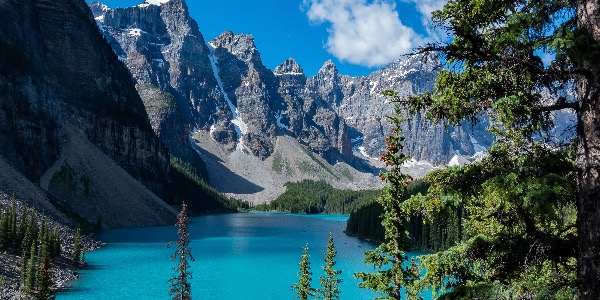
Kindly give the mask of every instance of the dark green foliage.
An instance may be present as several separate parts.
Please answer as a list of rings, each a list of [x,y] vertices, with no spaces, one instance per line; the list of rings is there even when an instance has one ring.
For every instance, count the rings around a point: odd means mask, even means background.
[[[360,203],[360,206],[351,212],[347,224],[345,233],[349,235],[379,243],[384,242],[384,229],[382,225],[381,219],[384,211],[382,205],[374,198],[372,201]],[[424,234],[427,232],[421,218],[418,215],[410,218],[406,225],[406,230],[409,232],[411,244],[413,248],[426,249],[431,249],[428,242],[429,238]],[[401,200],[404,201],[412,196],[420,193],[425,194],[429,185],[422,180],[415,180],[410,182]]]
[[[50,265],[50,260],[48,252],[44,252],[44,256],[42,256],[41,262],[39,267],[38,276],[38,284],[39,290],[37,294],[37,299],[42,300],[46,300],[55,299],[55,298],[51,289],[52,283],[52,278],[53,272]]]
[[[324,259],[325,265],[323,265],[324,275],[319,278],[320,282],[322,288],[317,291],[319,299],[331,300],[338,299],[341,292],[339,288],[339,283],[341,283],[342,279],[337,277],[343,272],[340,270],[335,270],[335,256],[338,254],[336,253],[332,234],[330,232],[327,248]]]
[[[386,137],[387,151],[381,156],[389,170],[380,174],[381,179],[388,183],[377,201],[383,206],[382,223],[384,230],[384,242],[374,250],[365,252],[365,263],[373,265],[375,272],[371,273],[362,272],[356,273],[355,277],[362,281],[359,286],[363,288],[367,288],[380,293],[380,299],[400,299],[402,287],[411,285],[419,276],[413,266],[414,262],[409,266],[404,266],[407,259],[404,250],[408,248],[408,241],[404,231],[408,217],[399,209],[411,178],[401,172],[401,165],[409,158],[402,153],[404,137],[400,133],[403,120],[398,117],[401,113],[400,105],[395,106],[395,116],[387,117],[394,126],[390,136]],[[411,290],[405,289],[405,296],[409,299],[415,299],[416,295]]]
[[[311,275],[312,275],[309,258],[310,256],[308,253],[308,243],[303,249],[303,253],[299,265],[300,269],[298,273],[299,278],[299,282],[294,284],[291,290],[295,290],[297,299],[302,300],[306,300],[310,297],[315,295],[315,289],[311,287],[310,283],[312,280]]]
[[[34,208],[26,205],[22,206],[20,217],[17,219],[17,204],[13,197],[11,205],[4,210],[0,212],[0,234],[3,238],[0,247],[0,251],[6,251],[10,253],[21,255],[20,278],[20,285],[25,292],[30,295],[36,295],[37,299],[53,299],[51,288],[52,284],[51,279],[52,274],[51,265],[52,259],[60,255],[60,236],[58,228],[52,228],[46,218],[41,218]]]
[[[189,244],[189,234],[187,231],[187,226],[189,221],[187,213],[187,206],[185,202],[182,202],[181,210],[178,215],[177,220],[178,233],[179,237],[175,245],[176,250],[171,257],[172,260],[177,262],[173,269],[177,274],[169,280],[170,285],[169,289],[169,293],[172,297],[173,300],[191,300],[191,285],[189,281],[192,277],[191,271],[189,270],[190,266],[190,261],[194,261]]]
[[[384,230],[380,220],[383,213],[383,207],[376,201],[372,201],[363,204],[351,212],[347,223],[345,233],[349,235],[358,237],[358,238],[380,243],[384,241]]]
[[[598,197],[598,139],[598,52],[598,35],[600,24],[597,17],[600,7],[597,1],[569,1],[557,0],[533,1],[449,0],[442,10],[433,13],[433,23],[451,33],[451,42],[425,46],[420,52],[434,52],[442,56],[445,66],[439,74],[434,91],[420,96],[403,98],[394,92],[387,92],[414,114],[426,110],[428,118],[450,124],[457,124],[464,120],[475,122],[484,114],[491,119],[489,131],[495,134],[496,141],[483,161],[462,167],[449,168],[436,171],[425,177],[431,185],[428,194],[414,197],[402,204],[403,214],[419,214],[429,227],[430,235],[443,242],[434,246],[442,251],[421,257],[419,267],[426,274],[407,289],[431,289],[443,299],[503,298],[526,299],[598,299],[600,292],[598,283],[600,248]],[[555,143],[561,138],[552,132],[555,111],[575,110],[577,119],[577,151],[572,151],[567,143]],[[576,95],[576,100],[565,96],[565,91]],[[549,53],[550,62],[541,59]],[[579,283],[575,280],[579,269]]]
[[[296,183],[285,183],[286,191],[275,200],[268,204],[258,205],[252,208],[258,210],[313,214],[319,213],[346,214],[354,210],[357,206],[375,199],[380,191],[368,190],[359,191],[339,190],[335,189],[324,181],[304,180]]]
[[[425,178],[432,184],[427,195],[414,197],[403,203],[402,208],[408,214],[420,214],[424,222],[434,229],[440,226],[456,229],[441,232],[447,236],[437,237],[443,242],[453,235],[459,237],[452,243],[434,245],[441,252],[420,257],[421,267],[426,275],[415,284],[420,288],[433,288],[436,293],[446,293],[444,297],[486,297],[491,294],[509,294],[514,295],[533,294],[543,298],[558,299],[562,297],[573,298],[574,271],[576,251],[575,220],[575,188],[573,176],[574,166],[565,153],[553,152],[543,148],[533,149],[529,156],[510,157],[496,146],[490,149],[490,156],[480,162],[461,168],[448,168],[431,173]]]
[[[78,266],[80,265],[81,259],[81,232],[79,228],[77,228],[75,234],[73,241],[73,245],[72,260],[73,265]]]
[[[176,157],[171,157],[171,175],[173,190],[173,198],[176,202],[180,202],[184,199],[189,202],[189,206],[192,211],[199,212],[231,212],[240,210],[249,207],[246,203],[224,195],[216,190],[203,180],[200,173],[188,163]]]
[[[26,293],[31,293],[34,291],[35,285],[36,280],[35,280],[37,261],[36,250],[36,246],[33,242],[30,249],[28,258],[24,275],[25,286],[24,286]]]

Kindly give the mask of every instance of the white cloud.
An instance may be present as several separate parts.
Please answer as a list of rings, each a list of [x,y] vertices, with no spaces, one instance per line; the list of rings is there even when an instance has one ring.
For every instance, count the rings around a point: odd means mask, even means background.
[[[328,51],[340,60],[369,67],[380,66],[394,61],[423,43],[423,37],[419,36],[413,29],[402,24],[397,11],[395,3],[382,0],[375,0],[371,2],[364,0],[304,0],[304,4],[307,9],[306,14],[311,22],[322,23],[329,23],[329,36],[325,46]]]
[[[424,18],[431,19],[432,12],[436,10],[441,10],[443,7],[443,5],[448,2],[445,0],[404,0],[404,1],[415,4],[417,9],[422,15]]]

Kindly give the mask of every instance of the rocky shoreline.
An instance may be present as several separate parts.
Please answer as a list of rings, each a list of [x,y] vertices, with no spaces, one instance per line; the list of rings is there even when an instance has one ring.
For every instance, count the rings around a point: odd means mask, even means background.
[[[33,297],[25,295],[20,287],[21,265],[21,256],[6,252],[0,252],[0,299],[12,300],[33,299]],[[63,244],[61,246],[62,255],[51,263],[51,268],[53,272],[52,282],[53,282],[52,290],[56,292],[67,290],[73,282],[79,278],[78,272],[79,268],[72,265],[70,258],[65,257],[70,255],[70,252],[65,252],[67,246]],[[102,244],[89,238],[85,238],[84,246],[87,252],[99,248]]]
[[[59,228],[61,244],[61,255],[51,261],[51,268],[53,272],[52,281],[53,285],[51,290],[58,291],[68,289],[71,283],[79,278],[78,273],[79,268],[74,266],[71,261],[71,256],[73,249],[73,241],[75,234],[74,225],[70,224],[65,224],[55,217],[51,215],[41,214],[45,216],[51,228]],[[33,299],[33,297],[25,295],[21,287],[21,263],[22,259],[20,251],[13,249],[9,249],[5,251],[0,251],[0,299],[7,300]],[[81,238],[81,244],[86,252],[100,248],[102,243],[93,239],[90,235],[83,235]],[[0,195],[0,209],[5,209],[11,205],[10,197],[6,195]],[[17,215],[20,216],[23,206],[20,201],[16,201]]]

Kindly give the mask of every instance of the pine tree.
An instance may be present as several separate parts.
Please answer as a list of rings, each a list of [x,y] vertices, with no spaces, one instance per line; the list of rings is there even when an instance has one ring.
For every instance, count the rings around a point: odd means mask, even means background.
[[[308,248],[308,243],[303,249],[303,254],[300,261],[299,265],[300,269],[298,273],[299,278],[299,282],[294,284],[291,289],[296,291],[297,299],[302,300],[307,300],[311,296],[315,296],[315,290],[311,286],[310,282],[312,281],[311,275],[312,275],[309,259]]]
[[[16,229],[17,231],[16,222],[16,201],[13,193],[10,210],[9,209],[9,214],[7,223],[8,231],[8,239],[11,243],[7,243],[7,248],[10,244],[10,246],[15,246],[17,245],[16,238],[17,240],[17,236]]]
[[[380,175],[380,179],[388,183],[378,201],[383,207],[382,224],[385,231],[384,235],[385,241],[377,248],[365,253],[365,262],[372,265],[379,270],[375,273],[358,272],[354,275],[362,281],[358,286],[380,292],[383,299],[401,299],[401,288],[410,284],[419,276],[413,268],[403,266],[407,259],[403,249],[407,248],[404,229],[407,219],[400,207],[403,197],[411,177],[401,172],[401,165],[409,158],[402,153],[404,138],[401,134],[401,124],[405,121],[401,118],[402,110],[399,104],[395,106],[395,115],[387,117],[394,126],[391,133],[386,139],[387,151],[380,157],[390,169]],[[407,291],[407,299],[416,297]]]
[[[30,248],[29,257],[27,265],[25,272],[25,289],[26,293],[31,293],[35,290],[36,276],[36,268],[37,264],[36,253],[36,248],[35,243],[32,243]]]
[[[8,214],[3,211],[0,211],[0,251],[5,249],[8,239],[8,231],[7,224]]]
[[[418,52],[440,55],[444,64],[440,69],[433,91],[420,96],[395,99],[413,113],[425,113],[429,119],[451,125],[467,122],[476,123],[482,115],[490,118],[489,130],[495,135],[495,142],[482,162],[463,167],[437,171],[427,177],[435,194],[412,203],[411,211],[422,211],[430,214],[441,214],[464,207],[467,212],[464,223],[466,239],[450,249],[421,258],[426,273],[420,286],[446,293],[448,298],[468,295],[485,298],[503,291],[514,297],[600,299],[600,266],[600,138],[600,17],[600,3],[595,0],[518,0],[504,1],[482,0],[449,0],[442,10],[433,13],[433,22],[439,28],[445,29],[452,38],[445,42],[428,45]],[[561,113],[572,115],[576,122],[576,136],[571,144],[564,143],[562,132],[555,133],[554,118]]]
[[[324,275],[319,277],[322,288],[318,290],[319,298],[327,300],[339,299],[339,295],[341,294],[341,290],[339,289],[339,285],[342,281],[342,279],[337,277],[343,272],[340,270],[335,270],[335,256],[337,255],[337,251],[335,250],[333,238],[332,234],[330,233],[328,241],[327,249],[325,253],[325,258],[324,260],[325,264],[323,267]]]
[[[179,212],[176,225],[178,228],[179,239],[176,241],[175,252],[171,257],[172,260],[177,262],[173,269],[177,274],[169,280],[170,285],[169,292],[173,300],[191,300],[191,286],[190,281],[192,277],[191,271],[189,270],[190,266],[190,261],[194,261],[189,244],[189,235],[187,231],[188,220],[187,211],[187,206],[185,202],[182,203],[180,214]]]
[[[50,257],[49,248],[46,242],[43,242],[40,247],[41,251],[40,260],[37,277],[38,287],[37,299],[42,300],[54,299],[54,297],[51,289],[52,285],[52,278],[53,272],[50,264],[51,262]]]
[[[75,234],[73,242],[73,244],[72,261],[73,265],[77,266],[80,264],[81,248],[81,233],[79,228],[77,228]]]
[[[22,254],[21,257],[20,277],[20,285],[24,290],[26,281],[26,276],[27,272],[26,272],[28,264],[28,256],[29,250],[28,248],[25,248],[21,249]]]

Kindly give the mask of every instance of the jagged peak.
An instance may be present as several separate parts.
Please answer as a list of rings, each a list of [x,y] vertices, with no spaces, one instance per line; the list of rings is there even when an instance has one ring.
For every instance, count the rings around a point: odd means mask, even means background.
[[[136,6],[141,7],[146,7],[152,5],[160,6],[165,3],[170,2],[173,0],[146,0]]]
[[[294,58],[290,58],[275,68],[274,73],[276,75],[304,75],[303,69],[301,67]]]
[[[213,46],[218,47],[223,47],[229,49],[240,45],[244,46],[249,49],[257,49],[254,42],[254,38],[252,34],[236,34],[230,30],[227,30],[217,37],[210,42]]]
[[[338,73],[337,67],[335,66],[334,62],[330,59],[326,61],[318,72],[319,74],[324,73]]]
[[[417,65],[419,70],[427,71],[431,71],[435,68],[441,64],[440,58],[437,54],[433,53],[420,53],[422,54],[411,55],[401,59],[395,61],[383,69],[415,67]]]
[[[113,10],[109,6],[100,2],[92,2],[87,5],[91,8],[90,9],[95,19],[99,21],[102,21],[103,17],[106,13],[107,12]]]

